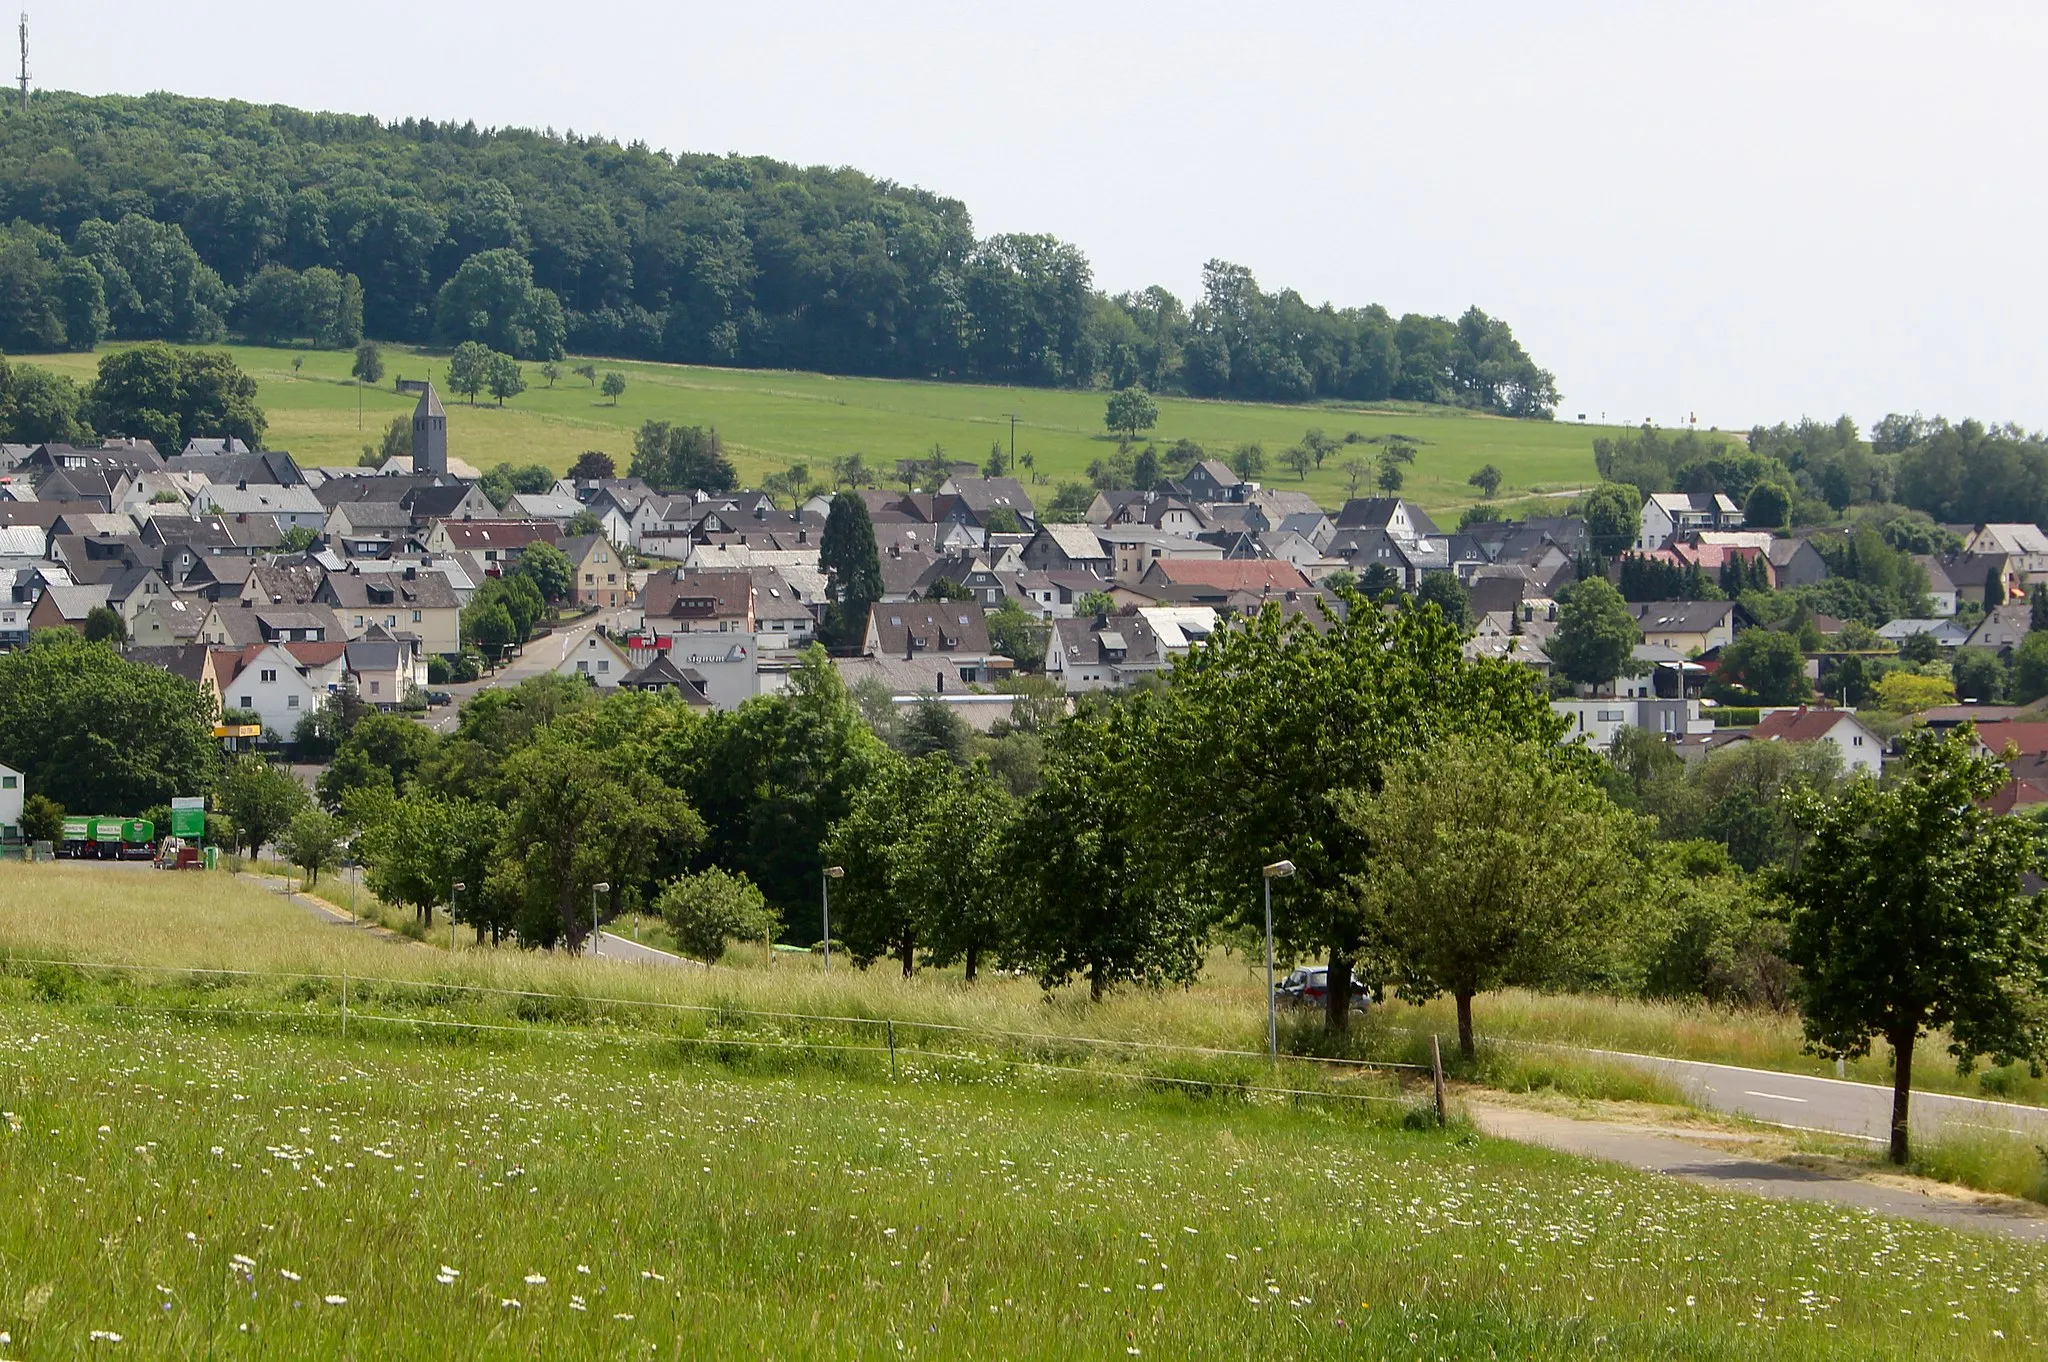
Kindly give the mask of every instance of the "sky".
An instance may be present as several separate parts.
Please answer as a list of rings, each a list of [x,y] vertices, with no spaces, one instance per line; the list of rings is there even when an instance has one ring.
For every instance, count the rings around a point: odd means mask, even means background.
[[[1191,300],[1206,259],[1226,258],[1312,301],[1456,315],[1472,303],[1507,321],[1564,394],[1559,417],[1721,426],[1918,411],[2048,426],[2043,303],[2048,141],[2048,5],[1504,3],[1030,3],[710,4],[697,0],[611,0],[590,9],[549,0],[282,5],[273,0],[30,0],[35,83],[92,93],[158,90],[380,115],[578,130],[678,151],[735,152],[856,168],[963,200],[980,232],[1045,231],[1080,245],[1110,292],[1160,284]]]

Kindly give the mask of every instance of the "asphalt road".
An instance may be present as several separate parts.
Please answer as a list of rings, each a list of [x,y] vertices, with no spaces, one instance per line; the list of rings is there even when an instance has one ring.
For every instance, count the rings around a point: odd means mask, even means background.
[[[600,957],[637,963],[692,969],[708,968],[700,962],[649,947],[606,931],[598,933],[597,947],[594,954]]]
[[[479,681],[434,687],[450,693],[453,704],[431,710],[419,717],[421,723],[443,735],[453,732],[458,722],[460,706],[486,689],[509,687],[532,677],[555,671],[600,623],[616,629],[619,623],[630,611],[625,607],[600,611],[528,644],[505,666]]]
[[[2037,1242],[2048,1242],[2048,1220],[2009,1200],[1980,1198],[1942,1189],[1921,1189],[1897,1183],[1839,1177],[1702,1146],[1700,1131],[1672,1132],[1624,1127],[1467,1100],[1467,1110],[1484,1133],[1677,1177],[1719,1189],[1781,1199],[1826,1202],[1884,1215],[1901,1216],[1960,1230],[1999,1234]]]
[[[1616,1052],[1594,1051],[1599,1057],[1623,1062],[1669,1076],[1702,1107],[1792,1128],[1826,1132],[1877,1142],[1889,1141],[1892,1094],[1889,1087],[1824,1078]],[[2048,1109],[1915,1090],[1910,1105],[1911,1131],[1917,1138],[1957,1129],[2021,1134],[2036,1138],[2048,1137]]]

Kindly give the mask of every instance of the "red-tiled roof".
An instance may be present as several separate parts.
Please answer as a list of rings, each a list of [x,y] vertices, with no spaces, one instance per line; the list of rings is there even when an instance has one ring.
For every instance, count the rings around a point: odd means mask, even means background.
[[[2048,752],[2048,722],[2025,722],[2005,721],[1978,724],[1976,731],[1978,740],[1993,754],[2000,754],[2009,743],[2014,744],[2022,756],[2037,756]]]
[[[1205,560],[1167,557],[1154,560],[1149,567],[1168,583],[1205,586],[1223,590],[1270,591],[1307,590],[1312,585],[1302,572],[1291,563],[1271,560]]]
[[[1809,709],[1802,707],[1796,710],[1781,710],[1764,717],[1752,732],[1752,738],[1763,741],[1808,742],[1821,740],[1844,718],[1854,718],[1846,711],[1835,709]]]

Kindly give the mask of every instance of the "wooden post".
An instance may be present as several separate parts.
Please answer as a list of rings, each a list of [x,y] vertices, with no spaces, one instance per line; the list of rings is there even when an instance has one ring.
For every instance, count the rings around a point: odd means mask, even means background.
[[[892,1019],[886,1021],[887,1034],[890,1056],[892,1082],[896,1081],[898,1076],[895,1038]]]
[[[348,977],[344,971],[342,978],[341,1013],[341,1031],[343,1039],[347,1037],[348,1016]]]
[[[1431,1037],[1431,1056],[1435,1106],[1440,1127],[1446,1123],[1447,1119],[1444,1074],[1442,1064],[1439,1038],[1433,1033]]]

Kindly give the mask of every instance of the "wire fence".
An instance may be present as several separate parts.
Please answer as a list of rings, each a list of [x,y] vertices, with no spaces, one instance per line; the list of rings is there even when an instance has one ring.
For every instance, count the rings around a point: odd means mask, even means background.
[[[345,1036],[350,1025],[374,1024],[483,1033],[500,1033],[618,1043],[638,1040],[795,1053],[839,1053],[889,1059],[893,1078],[902,1058],[956,1064],[990,1061],[1029,1070],[1241,1094],[1410,1105],[1409,1097],[1244,1083],[1228,1077],[1205,1078],[1050,1063],[1009,1053],[994,1055],[897,1043],[897,1030],[1042,1045],[1069,1045],[1102,1053],[1120,1050],[1211,1059],[1269,1060],[1266,1052],[1132,1039],[1068,1035],[890,1017],[867,1017],[741,1007],[726,1003],[692,1003],[340,973],[140,964],[0,954],[0,969],[13,974],[43,968],[327,984],[340,990],[340,1006],[332,1011],[95,1002],[94,1007],[139,1014],[334,1022]],[[364,1011],[349,1004],[350,985],[498,998],[728,1018],[881,1029],[882,1043],[833,1043],[813,1037],[696,1036],[662,1032],[631,1033],[540,1022],[509,1023]],[[1289,1055],[1281,1058],[1308,1065],[1333,1065],[1364,1071],[1429,1074],[1431,1066],[1388,1061]]]

